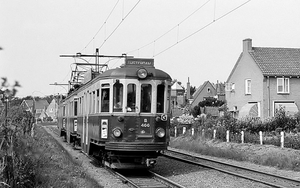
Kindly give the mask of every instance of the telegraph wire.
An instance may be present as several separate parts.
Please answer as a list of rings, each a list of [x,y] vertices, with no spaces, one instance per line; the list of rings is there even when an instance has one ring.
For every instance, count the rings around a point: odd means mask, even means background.
[[[182,39],[171,45],[165,49],[158,53],[152,56],[155,57],[159,55],[173,47],[178,44],[184,41],[201,31],[217,21],[223,18],[236,10],[240,8],[251,1],[252,0],[249,0],[247,1],[235,8],[224,14],[218,18],[213,20],[213,21],[209,23],[203,27],[199,29]]]
[[[185,18],[180,22],[170,29],[157,38],[153,41],[146,44],[137,49],[127,52],[127,54],[137,51],[139,51],[139,50],[144,48],[159,40],[172,31],[177,28],[178,28],[179,31],[179,25],[186,21],[188,19],[202,8],[209,2],[212,0],[208,0],[193,12]]]
[[[101,26],[96,33],[88,43],[81,51],[85,50],[90,44],[93,40],[94,41],[95,38],[101,30],[106,24],[112,13],[115,9],[120,0],[117,0],[117,1],[112,9],[104,22]]]
[[[106,39],[105,38],[102,44],[101,44],[99,48],[101,49],[101,48],[106,42],[113,34],[119,27],[123,22],[135,8],[140,2],[142,0],[139,0],[127,14],[126,14],[115,28],[109,35]]]

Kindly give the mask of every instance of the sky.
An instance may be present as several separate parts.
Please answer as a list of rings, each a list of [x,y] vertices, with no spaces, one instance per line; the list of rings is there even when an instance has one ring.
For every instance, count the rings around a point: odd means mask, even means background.
[[[0,0],[0,63],[0,77],[6,77],[11,85],[17,80],[21,86],[17,92],[17,97],[54,95],[67,93],[68,87],[49,85],[55,83],[64,84],[68,83],[75,62],[84,62],[77,58],[63,58],[59,55],[74,55],[79,52],[83,54],[94,54],[98,47],[101,55],[113,55],[118,56],[125,53],[138,58],[154,58],[155,67],[168,72],[173,79],[178,79],[185,87],[189,78],[190,85],[198,87],[206,81],[214,83],[226,81],[242,50],[242,41],[247,38],[251,38],[253,47],[273,47],[300,48],[300,0],[176,0],[65,0],[61,1],[57,0]],[[101,58],[100,63],[108,63],[109,68],[114,68],[123,64],[123,59],[115,59]],[[84,60],[94,63],[94,58],[89,58]]]

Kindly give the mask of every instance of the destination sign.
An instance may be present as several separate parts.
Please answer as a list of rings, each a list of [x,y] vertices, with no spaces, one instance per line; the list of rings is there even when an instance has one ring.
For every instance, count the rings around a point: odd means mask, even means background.
[[[130,59],[126,59],[125,61],[125,65],[128,66],[149,66],[154,67],[154,59],[134,58]]]

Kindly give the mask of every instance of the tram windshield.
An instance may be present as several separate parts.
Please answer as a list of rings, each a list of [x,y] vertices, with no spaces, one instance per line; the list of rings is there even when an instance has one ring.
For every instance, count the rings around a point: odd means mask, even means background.
[[[114,84],[113,89],[113,108],[114,106],[113,111],[116,112],[120,112],[122,111],[123,97],[123,84],[122,84],[118,82]]]
[[[104,87],[101,90],[101,112],[109,112],[109,84],[105,85],[103,83],[102,87]]]
[[[135,112],[136,110],[136,85],[134,84],[128,84],[127,89],[127,112]]]
[[[161,84],[157,86],[157,98],[156,96],[157,100],[157,113],[163,113],[164,111],[164,96],[165,86]]]
[[[141,87],[141,112],[146,112],[150,113],[151,111],[151,104],[152,92],[152,88],[151,84],[142,84]]]

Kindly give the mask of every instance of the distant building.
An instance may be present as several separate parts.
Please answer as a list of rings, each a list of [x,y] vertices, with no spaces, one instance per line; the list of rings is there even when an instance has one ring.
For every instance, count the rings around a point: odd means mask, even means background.
[[[217,82],[217,84],[214,84],[208,81],[205,81],[202,85],[197,88],[195,93],[192,95],[192,99],[191,106],[192,108],[198,105],[199,103],[207,98],[217,98],[215,99],[225,101],[225,85],[226,84]]]
[[[57,121],[57,116],[58,104],[56,100],[57,99],[53,99],[49,105],[48,106],[46,110],[46,113],[44,113],[48,116],[46,117],[51,117],[53,121]]]
[[[21,106],[25,108],[26,110],[31,112],[33,115],[35,112],[35,118],[43,120],[44,117],[47,117],[46,110],[49,105],[49,103],[44,99],[38,99],[36,100],[23,100],[21,104]]]
[[[176,82],[172,85],[171,90],[171,102],[173,107],[178,107],[185,104],[185,98],[184,93],[185,95],[185,89],[180,85]]]

